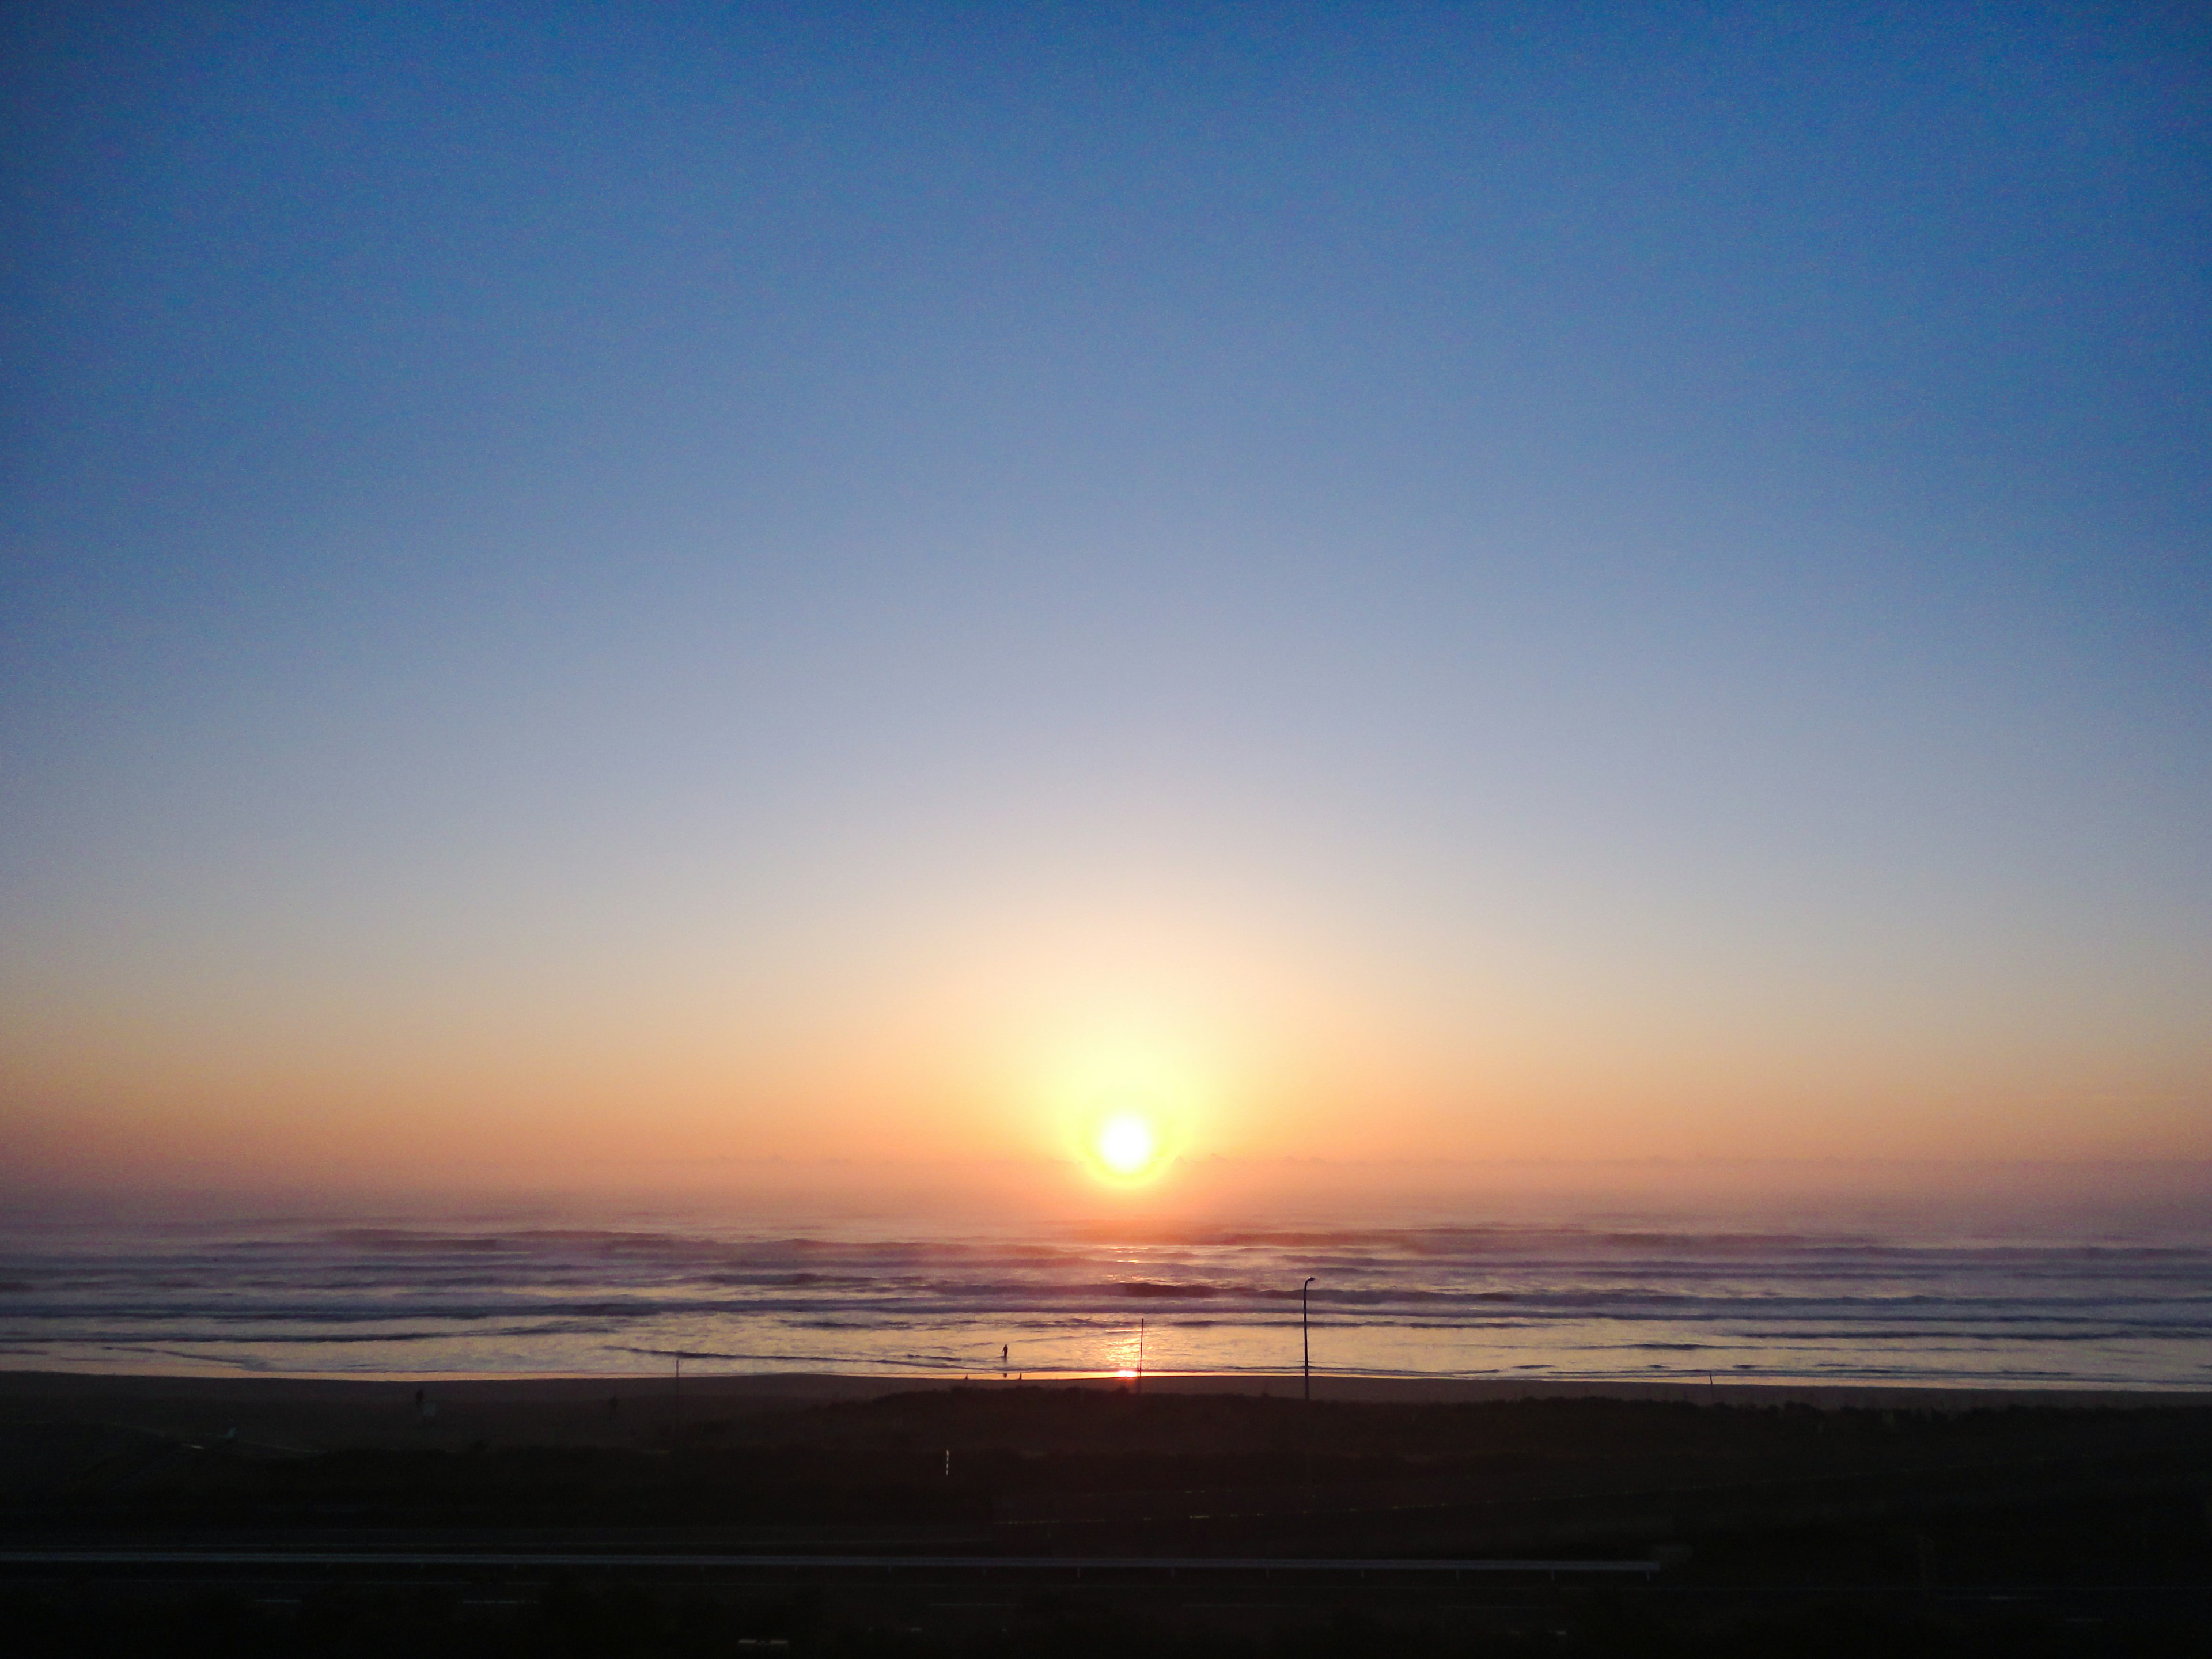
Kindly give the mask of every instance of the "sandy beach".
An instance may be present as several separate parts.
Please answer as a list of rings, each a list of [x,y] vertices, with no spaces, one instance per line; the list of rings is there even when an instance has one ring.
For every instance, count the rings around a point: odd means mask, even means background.
[[[174,1376],[0,1370],[0,1425],[89,1420],[212,1443],[232,1433],[248,1443],[307,1452],[360,1447],[455,1449],[475,1445],[625,1446],[681,1425],[902,1395],[1033,1388],[1128,1390],[1135,1380],[1117,1376],[1013,1382],[819,1375],[638,1375],[469,1378]],[[1640,1382],[1610,1381],[1341,1377],[1318,1375],[1311,1386],[1316,1401],[1387,1405],[1449,1404],[1523,1400],[1606,1399],[1767,1407],[1790,1406],[1951,1413],[2018,1406],[2141,1409],[2212,1405],[2212,1393],[2186,1391],[1958,1389],[1823,1384]],[[1145,1377],[1141,1390],[1151,1395],[1225,1395],[1289,1400],[1302,1397],[1302,1381],[1296,1373],[1270,1376],[1182,1375]]]

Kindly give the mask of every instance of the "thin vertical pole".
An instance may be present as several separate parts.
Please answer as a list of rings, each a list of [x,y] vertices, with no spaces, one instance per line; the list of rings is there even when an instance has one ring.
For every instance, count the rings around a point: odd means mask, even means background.
[[[1301,1286],[1301,1312],[1304,1388],[1304,1396],[1306,1401],[1310,1401],[1310,1353],[1308,1294],[1315,1278],[1309,1276]]]
[[[1144,1319],[1140,1317],[1139,1327],[1139,1344],[1137,1355],[1134,1392],[1140,1395],[1144,1375],[1145,1337],[1146,1330]]]

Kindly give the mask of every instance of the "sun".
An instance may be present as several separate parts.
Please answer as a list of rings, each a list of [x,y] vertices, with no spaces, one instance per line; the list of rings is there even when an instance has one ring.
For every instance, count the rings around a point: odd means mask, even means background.
[[[1124,1112],[1109,1117],[1101,1126],[1097,1139],[1097,1149],[1102,1163],[1114,1173],[1127,1177],[1139,1173],[1153,1162],[1158,1146],[1158,1136],[1152,1124],[1138,1114]]]
[[[1143,1111],[1118,1106],[1100,1117],[1092,1127],[1087,1149],[1099,1173],[1115,1182],[1127,1183],[1144,1182],[1159,1172],[1166,1159],[1166,1136],[1154,1117]]]

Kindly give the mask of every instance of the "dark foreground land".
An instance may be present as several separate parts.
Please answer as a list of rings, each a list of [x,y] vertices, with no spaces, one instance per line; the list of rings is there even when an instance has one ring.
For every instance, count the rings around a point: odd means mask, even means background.
[[[650,1389],[596,1382],[443,1384],[422,1399],[401,1384],[64,1378],[0,1375],[0,1646],[19,1654],[1029,1654],[2028,1655],[2212,1653],[2212,1407],[1919,1399],[1812,1405],[1746,1390],[1699,1399],[1564,1397],[1397,1402],[985,1384],[886,1393],[884,1384],[715,1382]]]

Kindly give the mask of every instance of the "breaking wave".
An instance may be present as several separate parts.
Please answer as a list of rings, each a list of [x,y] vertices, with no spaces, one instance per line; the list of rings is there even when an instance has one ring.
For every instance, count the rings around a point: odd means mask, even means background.
[[[1316,1366],[1350,1374],[1650,1376],[1673,1363],[1685,1376],[2016,1381],[2123,1387],[2200,1387],[2212,1382],[2212,1248],[2142,1241],[1958,1243],[1806,1232],[1481,1225],[1393,1229],[1160,1229],[1121,1237],[1089,1226],[1018,1237],[838,1237],[729,1227],[501,1227],[457,1220],[433,1226],[269,1224],[18,1231],[0,1243],[0,1348],[13,1365],[363,1372],[624,1372],[676,1358],[747,1370],[1061,1374],[1119,1370],[1134,1364],[1139,1320],[1152,1369],[1261,1373],[1293,1365],[1306,1275]]]

